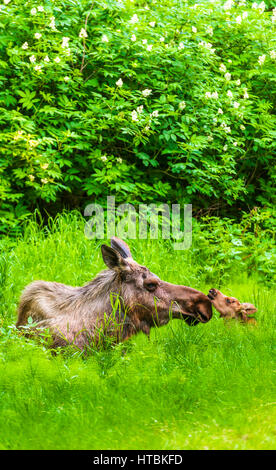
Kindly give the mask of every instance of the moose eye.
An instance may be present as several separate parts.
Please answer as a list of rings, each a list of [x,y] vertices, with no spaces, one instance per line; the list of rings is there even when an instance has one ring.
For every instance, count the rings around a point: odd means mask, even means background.
[[[147,290],[151,292],[154,292],[152,291],[156,290],[157,286],[157,283],[149,282],[147,283],[144,284],[144,285]]]
[[[227,304],[230,304],[231,303],[230,299],[227,298],[226,301]]]

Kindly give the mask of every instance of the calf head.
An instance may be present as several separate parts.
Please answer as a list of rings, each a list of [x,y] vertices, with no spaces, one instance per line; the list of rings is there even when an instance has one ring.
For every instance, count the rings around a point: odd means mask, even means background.
[[[128,316],[149,326],[160,326],[167,323],[171,317],[184,319],[190,325],[208,322],[212,316],[212,306],[210,301],[206,295],[199,291],[182,285],[176,285],[163,281],[146,267],[139,264],[134,260],[127,244],[114,236],[111,240],[111,247],[104,245],[101,246],[103,259],[108,268],[117,272],[118,277],[120,281],[120,295],[127,310]]]
[[[235,318],[239,318],[244,321],[250,321],[249,315],[256,313],[257,309],[253,304],[247,303],[242,303],[237,299],[233,297],[226,296],[216,289],[213,288],[209,290],[208,296],[215,308],[220,314],[221,317],[228,319]]]

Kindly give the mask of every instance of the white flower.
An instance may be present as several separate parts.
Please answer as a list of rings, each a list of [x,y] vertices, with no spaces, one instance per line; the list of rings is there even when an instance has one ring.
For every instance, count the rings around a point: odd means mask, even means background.
[[[28,42],[26,42],[22,45],[22,49],[26,50],[28,47]]]
[[[42,34],[40,33],[35,33],[34,37],[37,39],[40,39],[42,36]]]
[[[260,14],[262,14],[266,8],[266,5],[264,1],[263,1],[259,4],[255,2],[252,5],[252,9],[259,9]]]
[[[192,31],[193,33],[197,33],[197,28],[194,26],[192,26]]]
[[[258,57],[258,61],[259,65],[262,65],[265,61],[266,57],[265,53],[264,55]]]
[[[269,52],[271,59],[275,59],[276,57],[276,51],[274,50],[272,50]]]
[[[16,134],[14,136],[14,140],[17,140],[21,138],[23,134],[23,131],[22,130],[18,130]]]
[[[41,164],[41,168],[45,170],[50,166],[48,165],[50,164],[46,163],[42,165]]]
[[[55,23],[55,18],[53,15],[51,18],[50,16],[51,23],[50,21],[49,27],[53,29],[55,29],[56,28]]]
[[[151,51],[153,46],[154,45],[148,45],[147,48],[148,51]]]
[[[229,10],[233,7],[234,1],[232,0],[227,0],[225,4],[224,3],[223,7],[225,11]]]
[[[223,111],[220,107],[218,110],[218,114],[223,114]]]
[[[123,83],[123,81],[120,77],[117,82],[116,81],[116,85],[119,87],[122,87]]]
[[[248,99],[249,97],[248,93],[245,89],[243,97],[244,99]]]
[[[207,91],[206,93],[205,91],[205,98],[210,99],[208,98],[218,99],[218,93],[217,91],[210,93],[212,92]]]
[[[36,61],[36,57],[33,55],[29,57],[30,62],[35,63]]]
[[[219,69],[221,72],[226,72],[226,66],[222,63],[221,62]]]
[[[136,36],[134,33],[131,37],[131,41],[135,42],[136,40]]]
[[[32,147],[36,147],[39,143],[39,141],[35,140],[29,140],[29,146]]]
[[[54,62],[59,63],[60,63],[61,59],[57,56],[54,60]]]
[[[180,42],[178,48],[180,50],[184,49],[184,47],[185,47],[183,42]]]
[[[107,42],[105,43],[109,42],[109,40],[107,36],[107,35],[104,34],[102,37],[102,42]]]
[[[117,161],[120,165],[121,164],[123,160],[121,160],[123,159],[119,157],[118,159],[117,157]]]
[[[227,96],[230,98],[234,97],[233,96],[232,92],[230,91],[232,90],[228,90],[227,92]]]
[[[208,35],[209,34],[211,36],[213,36],[213,30],[212,26],[208,26],[206,31]]]
[[[159,115],[158,110],[154,110],[156,111],[152,111],[154,112],[150,115],[153,117],[158,117],[158,113]]]
[[[258,9],[259,9],[261,14],[265,11],[266,7],[266,5],[264,1],[263,1],[258,5]]]
[[[65,83],[66,81],[67,83],[70,79],[70,77],[66,76],[64,78]]]
[[[138,16],[136,15],[138,14],[134,14],[130,20],[129,22],[132,24],[134,24],[138,22],[139,20]]]
[[[88,36],[85,28],[81,28],[81,30],[79,34],[79,37],[82,38],[87,38]]]
[[[227,143],[225,146],[224,144],[223,151],[227,151],[228,147]]]
[[[36,8],[32,8],[30,12],[32,16],[33,15],[36,15],[37,11],[37,9]]]
[[[240,129],[243,130],[245,130],[245,126],[244,125],[240,125]]]
[[[48,182],[49,181],[45,178],[42,178],[41,181],[43,184],[47,184]]]
[[[101,158],[102,161],[105,162],[107,161],[107,158],[104,154]]]
[[[236,146],[238,145],[238,142],[234,142],[233,145]]]
[[[155,27],[156,22],[154,21],[153,21],[148,24],[152,27]]]
[[[236,84],[238,87],[241,83],[241,82],[240,79],[236,80]]]
[[[44,62],[50,62],[50,60],[47,54],[44,59]]]
[[[70,39],[69,37],[64,37],[63,36],[62,41],[61,47],[64,49],[68,48],[68,43]]]
[[[34,175],[30,174],[29,177],[30,181],[34,181],[35,178]]]
[[[210,142],[214,140],[212,136],[210,134],[207,138],[207,142],[208,141]]]
[[[242,14],[242,19],[246,19],[248,16],[248,12],[246,11],[245,10]]]
[[[37,9],[39,12],[44,12],[44,7],[42,6],[38,6]]]
[[[215,51],[215,50],[216,49],[212,48],[212,44],[210,43],[206,43],[205,41],[201,41],[198,45],[200,47],[202,47],[208,50],[212,53],[216,52]]]
[[[236,22],[237,24],[241,24],[242,20],[241,14],[240,16],[239,14],[236,18]]]
[[[42,69],[41,65],[36,65],[34,68],[35,71],[40,72],[42,71]]]
[[[145,97],[149,96],[151,94],[152,90],[150,89],[146,89],[142,91],[142,95]]]
[[[234,100],[233,107],[237,109],[238,107],[239,109],[240,104],[241,103],[239,103],[235,101]]]
[[[131,114],[133,122],[134,121],[138,121],[138,115],[136,111],[134,109]]]
[[[143,44],[147,44],[147,39],[143,39],[142,42]]]
[[[186,102],[185,101],[181,101],[179,104],[179,108],[180,110],[184,110],[186,106]]]
[[[231,133],[231,128],[228,126],[223,126],[225,132],[227,133]]]
[[[166,41],[165,40],[165,38],[164,37],[160,37],[159,41],[162,42]]]
[[[143,112],[143,105],[139,105],[141,106],[137,107],[137,111],[139,115],[141,113]]]
[[[231,75],[228,71],[227,74],[226,72],[224,76],[227,81],[230,81],[231,79]]]
[[[7,4],[11,1],[9,0],[4,0],[4,4],[8,5]]]

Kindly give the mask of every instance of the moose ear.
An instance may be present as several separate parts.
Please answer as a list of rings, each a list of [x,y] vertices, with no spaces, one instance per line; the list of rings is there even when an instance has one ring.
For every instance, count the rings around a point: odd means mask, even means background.
[[[118,251],[106,245],[102,245],[101,247],[102,255],[104,262],[107,266],[108,268],[113,269],[126,269],[127,265],[123,258]]]
[[[123,258],[132,258],[132,257],[129,246],[122,240],[114,236],[114,237],[111,238],[111,247],[118,251]]]
[[[247,314],[254,314],[257,310],[257,309],[253,304],[247,303],[243,303],[241,304],[243,309],[244,310],[245,310]]]

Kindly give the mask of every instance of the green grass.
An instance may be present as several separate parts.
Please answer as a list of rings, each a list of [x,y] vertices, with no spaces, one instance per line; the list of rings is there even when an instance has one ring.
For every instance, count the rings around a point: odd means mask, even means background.
[[[156,241],[130,241],[131,249],[137,261],[148,266],[151,270],[167,281],[189,285],[206,293],[210,287],[220,287],[223,292],[234,295],[243,301],[253,302],[258,308],[258,326],[252,327],[233,322],[226,326],[216,313],[208,324],[191,327],[176,319],[164,327],[152,330],[150,341],[141,333],[127,342],[105,351],[96,351],[86,357],[68,349],[53,357],[44,345],[21,337],[12,327],[16,318],[16,307],[22,288],[34,279],[54,280],[75,285],[82,285],[104,268],[99,249],[101,242],[88,241],[83,234],[83,222],[75,215],[61,217],[51,224],[46,232],[34,224],[30,224],[23,239],[17,240],[11,250],[3,239],[0,263],[1,306],[0,343],[0,448],[9,449],[275,449],[275,382],[273,371],[274,322],[275,300],[272,288],[267,288],[255,278],[247,278],[245,273],[232,278],[224,285],[215,276],[207,280],[198,260],[189,252],[174,252],[168,242]]]

